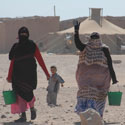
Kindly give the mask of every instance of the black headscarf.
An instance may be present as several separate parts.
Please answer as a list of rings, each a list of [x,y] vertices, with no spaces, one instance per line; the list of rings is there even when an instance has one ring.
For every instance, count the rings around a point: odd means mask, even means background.
[[[93,32],[90,36],[91,39],[99,39],[100,37],[99,33],[95,32]]]
[[[22,42],[20,43],[27,41],[29,38],[29,31],[27,27],[21,27],[18,32],[19,42]],[[28,35],[22,35],[22,33],[26,33]]]
[[[34,54],[36,47],[35,43],[31,40],[29,40],[29,32],[28,28],[23,26],[24,27],[22,27],[18,30],[19,42],[14,44],[11,49],[9,54],[9,58],[10,60],[14,58],[17,58],[22,57],[28,55],[34,55]],[[28,35],[23,35],[22,33],[26,33]]]

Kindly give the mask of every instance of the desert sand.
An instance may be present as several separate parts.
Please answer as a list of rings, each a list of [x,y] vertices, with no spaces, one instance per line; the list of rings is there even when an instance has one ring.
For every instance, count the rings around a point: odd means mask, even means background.
[[[46,103],[46,97],[47,93],[46,88],[48,83],[46,79],[46,77],[43,71],[40,67],[39,64],[37,69],[38,71],[38,84],[37,89],[33,92],[35,92],[36,100],[35,106],[37,110],[37,116],[36,120],[32,121],[30,121],[30,113],[31,112],[27,111],[28,122],[27,123],[19,124],[22,125],[80,125],[80,119],[78,115],[74,113],[74,109],[76,104],[76,95],[78,88],[77,89],[77,84],[75,78],[75,72],[77,67],[78,57],[77,55],[61,55],[49,54],[43,53],[45,54],[42,54],[48,69],[49,70],[50,65],[56,65],[58,69],[58,73],[62,76],[65,81],[64,87],[62,88],[61,86],[58,96],[58,100],[57,104],[60,106],[54,107],[48,107]],[[124,80],[125,74],[125,56],[123,55],[114,55],[112,56],[114,63],[113,64],[119,83],[119,87],[116,85],[111,85],[111,90],[122,91],[123,95],[122,99],[121,106],[109,106],[108,104],[108,100],[107,102],[104,113],[104,120],[106,121],[106,125],[125,125],[125,84]],[[11,83],[7,83],[6,81],[6,77],[8,72],[9,63],[8,56],[7,54],[1,54],[0,57],[0,125],[19,125],[17,123],[12,122],[17,119],[19,115],[14,115],[10,113],[10,105],[5,105],[2,95],[2,91],[5,90],[11,89]],[[117,64],[117,60],[121,60],[121,63]]]

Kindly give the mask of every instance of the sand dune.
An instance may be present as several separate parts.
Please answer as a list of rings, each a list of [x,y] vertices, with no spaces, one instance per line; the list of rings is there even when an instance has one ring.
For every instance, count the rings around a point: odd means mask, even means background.
[[[102,23],[101,27],[98,23],[95,22],[97,21],[91,20],[88,18],[84,21],[82,23],[81,21],[79,33],[82,34],[91,34],[93,32],[97,32],[101,34],[111,34],[109,35],[114,34],[125,34],[125,30],[115,25],[103,18],[102,19]],[[66,30],[58,32],[60,33],[73,33],[74,31],[74,27],[70,28]]]

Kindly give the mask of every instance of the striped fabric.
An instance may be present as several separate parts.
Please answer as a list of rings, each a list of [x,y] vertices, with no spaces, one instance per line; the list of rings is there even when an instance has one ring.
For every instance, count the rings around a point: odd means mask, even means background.
[[[81,98],[77,98],[77,104],[75,108],[75,112],[78,114],[81,112],[83,112],[90,108],[94,109],[95,110],[99,113],[102,118],[103,114],[103,113],[106,101],[104,100],[99,100],[99,101],[91,99]]]
[[[109,92],[103,89],[98,89],[93,87],[87,86],[85,86],[83,87],[82,88],[78,90],[77,95],[77,97],[83,98],[87,98],[95,100],[105,100],[106,96],[107,98],[107,92]]]
[[[77,95],[77,104],[75,110],[78,114],[81,112],[83,112],[90,108],[91,108],[99,112],[99,113],[102,118],[105,105],[107,93],[110,86],[110,81],[111,79],[107,63],[107,58],[106,58],[104,53],[102,50],[103,47],[106,47],[106,45],[102,44],[101,40],[99,39],[93,40],[91,39],[86,45],[86,46],[82,52],[80,52],[79,58],[79,62],[76,74],[76,78],[78,85],[79,89]]]
[[[107,65],[107,60],[105,56],[103,50],[102,52],[102,48],[103,46],[107,47],[103,44],[102,44],[100,40],[96,40],[98,41],[91,41],[87,43],[85,48],[81,53],[80,51],[79,60],[79,64],[86,63],[84,64],[90,65],[94,64],[98,64],[105,67],[109,67]]]

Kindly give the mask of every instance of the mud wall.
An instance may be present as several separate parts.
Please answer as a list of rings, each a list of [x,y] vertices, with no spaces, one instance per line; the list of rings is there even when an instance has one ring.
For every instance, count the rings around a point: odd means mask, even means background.
[[[42,37],[50,32],[55,32],[59,30],[59,17],[34,17],[32,18],[27,18],[15,19],[11,19],[3,21],[2,25],[1,23],[0,26],[0,35],[3,37],[0,37],[0,51],[1,53],[5,53],[9,52],[9,51],[13,44],[14,43],[18,41],[18,29],[23,26],[24,26],[28,27],[30,34],[30,39],[31,39],[35,41],[39,40]]]
[[[1,22],[0,25],[0,53],[2,53],[5,47],[4,43],[5,41],[5,32],[4,23]]]

